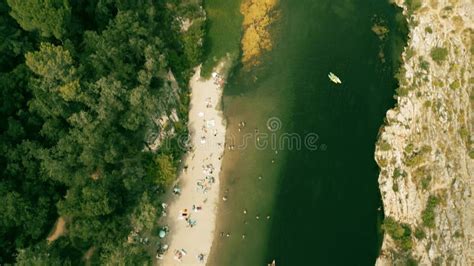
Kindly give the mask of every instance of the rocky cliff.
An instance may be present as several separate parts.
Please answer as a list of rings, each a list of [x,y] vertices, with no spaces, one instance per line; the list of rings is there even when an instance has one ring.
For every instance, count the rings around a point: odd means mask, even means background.
[[[385,233],[381,252],[376,265],[474,265],[473,229],[474,221],[474,201],[472,196],[474,160],[473,138],[472,134],[473,124],[472,108],[474,104],[473,90],[474,79],[472,71],[474,30],[473,24],[474,4],[471,0],[395,0],[396,4],[402,7],[410,27],[410,38],[403,54],[404,63],[398,75],[400,86],[397,90],[397,106],[387,112],[386,123],[380,134],[376,149],[375,157],[380,169],[379,183],[386,217],[382,227]]]

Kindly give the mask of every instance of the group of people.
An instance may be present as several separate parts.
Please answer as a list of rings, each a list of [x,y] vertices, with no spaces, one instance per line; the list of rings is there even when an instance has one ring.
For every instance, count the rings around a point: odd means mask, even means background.
[[[176,226],[188,228],[184,230],[200,230],[197,227],[200,216],[197,212],[207,209],[206,203],[208,198],[206,193],[211,190],[216,181],[216,159],[221,160],[223,153],[224,146],[222,141],[218,141],[217,138],[222,137],[222,133],[217,126],[218,118],[213,116],[213,110],[208,110],[216,107],[218,99],[209,96],[202,99],[198,106],[201,110],[193,114],[197,114],[194,134],[197,138],[188,146],[193,147],[188,150],[191,161],[186,164],[183,168],[183,173],[186,173],[187,181],[196,186],[196,191],[201,192],[203,196],[203,200],[198,202],[193,198],[194,203],[191,208],[189,201],[185,202],[177,214],[179,222]],[[186,246],[181,246],[177,243],[177,247],[172,247],[173,253],[168,254],[173,256],[175,260],[182,262],[189,252],[193,252]],[[221,89],[225,79],[219,74],[215,72],[212,75],[214,84],[219,86],[217,89]],[[188,189],[183,186],[183,192],[179,186],[173,187],[173,194],[182,197],[181,194]],[[205,262],[205,255],[202,253],[198,253],[197,258],[198,262]],[[215,144],[220,148],[217,152],[212,149],[208,149],[209,144]]]
[[[215,154],[211,153],[205,156],[201,162],[202,175],[196,182],[196,190],[206,194],[212,187],[215,182],[214,171],[215,173],[215,167],[211,160]],[[218,135],[219,131],[215,128],[216,124],[214,119],[210,119],[206,117],[204,112],[199,112],[198,117],[202,118],[202,124],[200,127],[200,135],[199,140],[200,144],[206,144],[208,140]],[[186,208],[180,211],[178,219],[180,220],[184,220],[187,228],[192,228],[197,225],[197,220],[193,218],[191,212]],[[182,248],[174,251],[174,258],[181,262],[183,258],[188,253]],[[205,108],[213,108],[214,106],[212,97],[207,97],[205,100]],[[200,204],[193,204],[191,210],[194,212],[198,212],[204,209]],[[219,74],[213,72],[214,82],[216,84],[221,83],[222,79]],[[197,255],[197,260],[200,262],[204,262],[205,254],[201,253]],[[194,159],[196,155],[196,150],[194,148],[192,158]],[[203,200],[203,204],[207,202],[207,198]],[[222,155],[219,155],[218,159],[220,160]]]
[[[183,220],[186,222],[187,226],[191,228],[195,226],[197,223],[197,221],[191,218],[191,214],[189,213],[188,209],[184,208],[186,209],[181,210],[178,218],[179,220]],[[192,209],[195,212],[201,211],[202,210],[202,206],[193,204]]]
[[[217,84],[219,88],[223,88],[223,87],[225,84],[225,78],[220,74],[216,72],[214,72],[211,74],[213,79],[214,79],[214,83],[216,86]]]
[[[203,178],[198,180],[196,184],[197,188],[195,189],[198,191],[200,191],[205,194],[206,193],[210,190],[215,181],[214,177],[209,175],[207,175]]]
[[[176,250],[174,252],[175,257],[174,255],[175,260],[182,262],[183,257],[187,255],[187,254],[186,250],[182,249]],[[203,264],[205,255],[203,253],[199,253],[197,256],[197,259],[201,264],[202,262]]]

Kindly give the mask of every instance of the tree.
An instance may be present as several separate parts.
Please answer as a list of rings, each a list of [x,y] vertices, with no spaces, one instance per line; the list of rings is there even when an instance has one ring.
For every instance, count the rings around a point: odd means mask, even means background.
[[[383,222],[382,229],[391,236],[401,250],[406,251],[411,249],[413,244],[411,236],[412,232],[410,227],[408,224],[398,223],[394,218],[390,217],[386,217]]]
[[[184,34],[183,39],[184,50],[187,58],[191,66],[195,66],[198,65],[202,58],[203,50],[202,48],[204,35],[204,31],[203,27],[204,23],[200,20],[196,20],[189,28]]]
[[[154,205],[149,196],[147,192],[144,192],[139,203],[132,216],[132,223],[135,230],[140,231],[145,230],[149,230],[152,228],[157,216],[157,209]]]
[[[435,47],[431,50],[430,54],[433,60],[439,65],[446,59],[448,55],[448,51],[446,48],[440,47]]]
[[[68,118],[72,110],[67,101],[70,101],[79,89],[77,71],[73,64],[73,60],[71,54],[61,46],[56,46],[49,43],[41,43],[39,51],[26,53],[26,65],[39,77],[31,79],[31,83],[34,98],[30,101],[30,108],[39,114],[44,119]]]
[[[435,227],[435,210],[438,205],[440,201],[439,198],[433,195],[430,195],[427,201],[426,207],[425,208],[422,212],[422,219],[423,223],[426,227],[433,228]]]
[[[158,171],[157,170],[157,174],[155,182],[159,185],[166,187],[169,187],[174,180],[175,180],[176,174],[176,168],[174,167],[172,158],[168,155],[160,154],[155,159],[156,166]]]
[[[100,263],[107,266],[112,265],[151,265],[151,259],[143,245],[137,244],[121,243],[113,248],[104,252],[100,259]]]
[[[60,201],[58,204],[58,208],[61,215],[73,217],[78,216],[84,217],[85,216],[89,217],[107,215],[112,213],[116,208],[119,202],[118,197],[112,193],[108,188],[103,185],[103,181],[93,182],[89,181],[89,184],[83,187],[75,186],[69,190],[64,200]]]
[[[34,202],[30,201],[35,197],[28,197],[28,194],[21,194],[17,192],[9,192],[1,191],[2,193],[0,199],[3,203],[0,207],[0,227],[2,228],[0,231],[0,236],[3,240],[0,246],[1,250],[0,254],[5,258],[3,252],[10,249],[9,245],[15,243],[16,247],[25,248],[41,238],[48,229],[49,221],[48,217],[50,214],[51,202],[47,196],[41,197],[38,198],[38,202]],[[11,233],[14,232],[14,242],[10,244],[8,240]]]
[[[63,265],[63,264],[60,258],[56,256],[52,256],[48,252],[46,247],[38,247],[34,248],[30,248],[24,249],[19,250],[16,260],[16,264],[19,266],[41,266],[46,265],[55,266],[59,266]]]
[[[101,247],[113,246],[124,241],[131,229],[129,221],[125,216],[116,214],[114,215],[95,217],[78,217],[74,218],[68,228],[68,235],[70,239],[79,239],[85,243]]]
[[[42,266],[46,265],[51,266],[55,266],[72,265],[71,261],[76,261],[80,259],[80,255],[76,249],[71,246],[71,243],[64,238],[56,240],[53,244],[47,244],[45,240],[40,242],[37,244],[27,248],[19,250],[16,260],[16,264],[20,266]],[[64,256],[66,254],[69,256]],[[69,259],[71,258],[75,260]]]
[[[96,70],[91,77],[96,80],[102,77],[109,75],[120,81],[126,86],[136,84],[137,72],[144,62],[143,53],[147,45],[151,45],[158,50],[161,42],[157,37],[153,37],[151,33],[152,27],[148,28],[142,20],[140,20],[136,12],[128,11],[120,11],[117,15],[100,35],[95,32],[89,31],[84,33],[84,39],[86,46],[86,52],[87,56],[86,61],[87,65]]]
[[[168,1],[127,1],[105,0],[91,1],[81,6],[82,2],[73,1],[71,8],[67,0],[8,0],[0,3],[0,54],[1,120],[0,125],[0,199],[4,204],[0,206],[0,264],[12,264],[18,252],[17,263],[21,265],[67,265],[80,260],[86,250],[94,247],[94,258],[105,264],[145,264],[150,261],[143,246],[137,246],[124,243],[133,226],[142,230],[150,229],[157,217],[156,196],[157,187],[163,189],[170,185],[176,174],[176,159],[181,155],[175,139],[166,140],[176,147],[163,147],[158,152],[144,151],[146,136],[155,129],[153,120],[180,107],[182,90],[177,89],[166,82],[169,69],[178,71],[177,77],[184,85],[188,82],[179,73],[190,73],[189,61],[196,63],[200,58],[199,43],[201,26],[197,24],[184,41],[178,28],[172,8],[168,8]],[[43,242],[59,214],[67,216],[68,224],[66,234],[48,245]],[[74,13],[72,19],[80,25],[68,25],[72,9]],[[174,57],[173,65],[168,65],[170,54]],[[202,12],[197,7],[193,12]]]
[[[56,46],[50,43],[41,43],[39,51],[33,52],[28,52],[26,55],[26,63],[29,68],[36,74],[47,80],[68,82],[75,75],[76,71],[73,65],[73,60],[71,55],[68,50],[65,49],[61,46]]]
[[[10,15],[14,18],[23,29],[27,31],[37,31],[44,37],[49,37],[53,36],[57,39],[61,40],[66,31],[71,15],[71,9],[68,0],[6,0],[11,9]]]
[[[9,8],[5,1],[0,1],[0,39],[2,40],[0,44],[0,72],[8,72],[14,68],[22,61],[23,57],[23,53],[27,50],[31,49],[31,43],[28,38],[27,34],[23,31],[21,29],[12,17],[8,15]]]

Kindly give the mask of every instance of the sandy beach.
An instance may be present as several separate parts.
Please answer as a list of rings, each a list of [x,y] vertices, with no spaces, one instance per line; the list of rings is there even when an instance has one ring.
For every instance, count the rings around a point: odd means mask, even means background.
[[[219,199],[219,176],[224,149],[225,133],[226,128],[220,105],[223,90],[224,78],[218,72],[214,72],[208,81],[200,77],[200,66],[190,81],[191,97],[189,117],[189,125],[191,150],[184,159],[184,167],[179,175],[175,192],[167,204],[166,215],[163,220],[169,227],[169,234],[163,239],[169,246],[162,259],[157,261],[161,265],[205,265],[213,240],[216,221],[217,204]]]

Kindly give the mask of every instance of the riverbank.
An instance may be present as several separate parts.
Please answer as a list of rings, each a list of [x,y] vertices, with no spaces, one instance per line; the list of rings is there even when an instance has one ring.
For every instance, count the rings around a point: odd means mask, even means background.
[[[225,132],[226,128],[220,105],[225,77],[225,64],[221,63],[210,79],[203,79],[200,74],[202,67],[198,67],[190,82],[191,93],[190,100],[189,123],[190,138],[188,144],[190,151],[184,160],[184,166],[174,190],[174,198],[166,209],[165,223],[169,225],[170,233],[167,237],[169,247],[160,263],[164,265],[192,265],[206,262],[212,243],[216,219],[216,209],[219,193],[219,177],[225,142]]]
[[[281,0],[278,8],[280,15],[271,28],[273,47],[261,58],[261,63],[250,72],[237,67],[224,92],[224,111],[228,123],[227,134],[242,139],[259,134],[261,140],[268,140],[268,146],[255,145],[255,138],[243,149],[226,152],[221,181],[221,195],[227,190],[228,201],[219,203],[219,215],[215,238],[208,265],[265,265],[275,259],[278,265],[304,265],[310,263],[320,265],[373,265],[378,254],[379,242],[376,225],[380,204],[377,180],[378,172],[373,156],[377,133],[386,111],[393,106],[393,92],[396,87],[391,58],[398,58],[400,54],[391,56],[392,44],[398,33],[394,22],[397,9],[383,1],[342,1],[297,1]],[[391,30],[383,41],[372,31],[374,13]],[[342,78],[343,84],[335,85],[327,78],[330,70]],[[382,45],[386,56],[385,63],[378,57]],[[277,126],[270,131],[266,125],[273,121]],[[239,127],[240,121],[246,121],[245,127]]]
[[[404,13],[408,18],[410,30],[410,40],[403,56],[404,64],[398,77],[401,86],[397,91],[397,107],[387,112],[386,125],[380,134],[375,157],[381,169],[379,181],[384,207],[385,219],[383,227],[386,233],[377,265],[396,265],[400,264],[421,265],[473,265],[474,255],[472,243],[473,235],[473,200],[471,195],[474,183],[472,174],[474,167],[472,141],[472,108],[473,104],[472,91],[472,58],[473,54],[472,41],[474,5],[468,0],[450,1],[446,0],[430,1],[409,1],[396,0],[397,5],[404,9]]]

